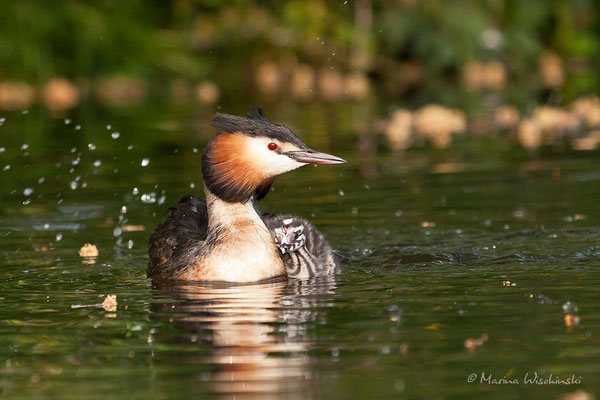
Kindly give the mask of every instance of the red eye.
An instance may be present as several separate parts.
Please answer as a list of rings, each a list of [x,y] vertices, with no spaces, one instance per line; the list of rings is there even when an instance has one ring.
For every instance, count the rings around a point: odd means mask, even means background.
[[[268,144],[268,149],[272,151],[276,150],[278,147],[278,145],[276,143],[272,142]]]

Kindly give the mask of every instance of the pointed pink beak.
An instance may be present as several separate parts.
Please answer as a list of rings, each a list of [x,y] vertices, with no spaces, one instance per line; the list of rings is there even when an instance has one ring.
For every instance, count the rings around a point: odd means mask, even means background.
[[[336,156],[325,153],[320,152],[310,149],[306,150],[290,151],[283,153],[289,157],[297,161],[302,163],[313,164],[335,164],[346,163],[345,160]]]

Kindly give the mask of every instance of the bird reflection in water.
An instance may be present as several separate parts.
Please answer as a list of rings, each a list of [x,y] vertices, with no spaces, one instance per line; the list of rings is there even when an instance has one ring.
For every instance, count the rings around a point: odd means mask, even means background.
[[[330,299],[335,289],[335,277],[329,276],[300,281],[276,282],[250,285],[210,284],[174,284],[155,286],[155,296],[172,300],[168,302],[162,301],[153,305],[153,316],[161,320],[168,320],[178,329],[178,333],[167,340],[195,344],[188,355],[183,355],[181,361],[212,366],[210,376],[202,378],[209,383],[208,390],[215,393],[228,394],[261,394],[302,393],[307,387],[307,381],[310,377],[308,351],[312,343],[307,336],[307,327],[326,320],[325,308],[331,306]],[[212,344],[209,356],[198,358],[198,342]]]

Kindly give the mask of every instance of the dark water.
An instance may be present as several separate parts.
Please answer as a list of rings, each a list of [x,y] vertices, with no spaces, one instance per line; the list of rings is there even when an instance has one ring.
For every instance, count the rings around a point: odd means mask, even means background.
[[[599,258],[600,254],[600,162],[597,153],[544,152],[527,156],[501,138],[464,140],[445,152],[417,148],[403,155],[385,154],[375,157],[353,151],[355,141],[343,119],[349,110],[319,118],[305,118],[308,111],[281,111],[272,118],[293,123],[311,145],[347,157],[348,165],[307,168],[279,177],[274,190],[259,206],[262,211],[295,213],[311,220],[325,233],[342,261],[343,273],[333,279],[232,287],[187,285],[158,287],[145,278],[147,238],[168,207],[186,193],[200,194],[199,160],[204,142],[213,134],[207,123],[211,111],[170,113],[157,109],[123,113],[81,112],[66,122],[35,110],[27,114],[8,114],[0,130],[0,339],[0,393],[9,398],[198,398],[202,397],[255,398],[551,398],[580,389],[599,394],[600,384]],[[86,241],[97,245],[100,254],[93,264],[82,260],[77,251]],[[71,307],[100,304],[108,293],[117,295],[118,311],[109,312],[100,307]],[[540,380],[553,377],[555,383],[525,383],[537,374]],[[575,377],[574,386],[555,382]]]

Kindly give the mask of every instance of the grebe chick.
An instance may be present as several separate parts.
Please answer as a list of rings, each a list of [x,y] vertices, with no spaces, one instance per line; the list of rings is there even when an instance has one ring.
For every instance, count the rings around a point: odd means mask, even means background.
[[[312,225],[302,218],[287,215],[283,216],[259,215],[253,205],[253,197],[259,200],[267,195],[276,176],[309,164],[333,164],[344,163],[344,159],[310,149],[286,126],[271,123],[260,109],[250,112],[247,118],[218,113],[211,123],[219,132],[208,143],[202,158],[202,171],[206,201],[190,196],[183,197],[177,205],[171,208],[169,217],[156,228],[149,241],[149,255],[148,276],[155,279],[243,282],[250,282],[285,276],[299,278],[332,274],[337,272],[331,249],[324,238]]]

